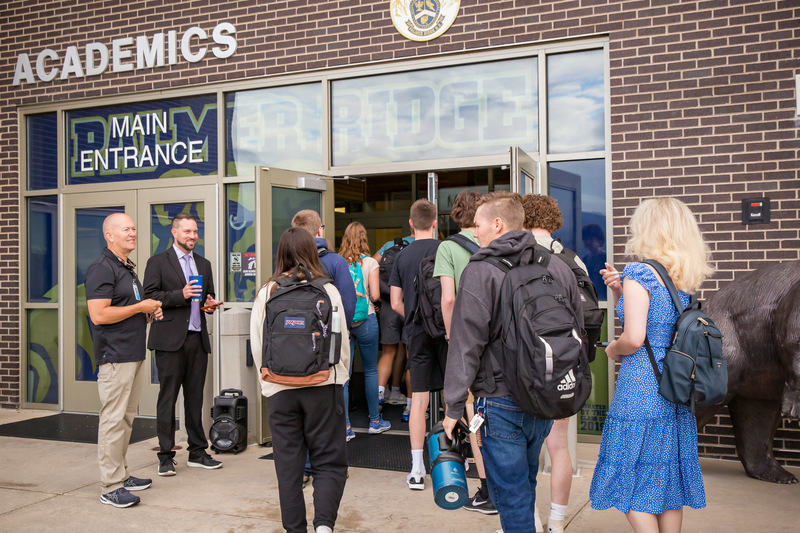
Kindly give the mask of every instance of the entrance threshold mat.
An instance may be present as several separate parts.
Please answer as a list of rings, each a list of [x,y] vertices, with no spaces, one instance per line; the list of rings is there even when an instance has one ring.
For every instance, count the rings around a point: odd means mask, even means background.
[[[411,466],[411,449],[409,437],[405,435],[387,434],[371,435],[365,432],[356,432],[357,437],[347,443],[348,464],[353,467],[404,472],[409,473]],[[471,464],[466,477],[477,478],[477,469]],[[273,452],[259,458],[273,460]],[[425,464],[428,465],[428,456],[426,448],[425,453]]]
[[[38,439],[93,444],[97,444],[98,422],[98,415],[90,414],[59,413],[53,415],[0,425],[0,436]],[[130,442],[133,443],[149,439],[156,436],[156,420],[149,418],[138,417],[134,419]]]

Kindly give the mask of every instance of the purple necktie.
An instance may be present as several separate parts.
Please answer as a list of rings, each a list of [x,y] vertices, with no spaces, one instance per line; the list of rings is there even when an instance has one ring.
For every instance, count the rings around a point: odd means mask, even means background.
[[[192,299],[191,302],[190,329],[200,331],[201,329],[200,301]],[[190,255],[183,255],[184,265],[183,267],[187,282],[193,275],[190,264]]]

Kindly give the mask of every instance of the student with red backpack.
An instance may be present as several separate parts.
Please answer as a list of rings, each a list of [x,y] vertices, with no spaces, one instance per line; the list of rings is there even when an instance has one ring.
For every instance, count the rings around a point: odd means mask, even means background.
[[[251,314],[250,336],[253,353],[261,356],[260,380],[262,395],[268,398],[266,404],[273,441],[274,464],[278,485],[282,524],[288,533],[307,532],[306,508],[303,493],[303,472],[307,454],[313,463],[314,509],[315,533],[332,533],[347,478],[347,464],[343,387],[349,377],[350,359],[349,338],[342,298],[331,280],[323,275],[314,240],[306,229],[295,227],[286,230],[279,241],[276,259],[276,274],[258,291]]]
[[[369,418],[369,434],[379,434],[391,429],[391,424],[383,419],[379,413],[378,392],[378,375],[377,371],[379,338],[378,325],[373,302],[380,299],[378,272],[378,263],[370,256],[366,230],[360,222],[352,222],[345,228],[339,253],[347,262],[356,294],[356,302],[350,339],[351,360],[355,353],[355,346],[357,342],[360,350],[365,382],[365,388]],[[344,389],[347,428],[351,427],[349,413],[348,383]]]

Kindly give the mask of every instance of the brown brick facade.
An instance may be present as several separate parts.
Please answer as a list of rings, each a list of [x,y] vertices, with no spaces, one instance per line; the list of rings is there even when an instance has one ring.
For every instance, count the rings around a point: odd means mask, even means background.
[[[20,358],[19,186],[17,110],[18,106],[183,87],[200,84],[543,41],[601,35],[609,39],[614,255],[621,264],[626,220],[643,197],[674,194],[690,204],[710,242],[719,271],[704,287],[706,294],[730,282],[737,271],[749,270],[770,262],[800,259],[800,161],[794,76],[800,69],[800,9],[795,2],[754,0],[708,1],[666,0],[512,0],[502,1],[462,0],[458,19],[442,37],[424,44],[406,40],[394,29],[389,16],[389,0],[256,0],[233,2],[216,0],[107,2],[12,0],[5,3],[0,14],[0,190],[0,406],[19,406]],[[40,50],[50,47],[63,59],[66,47],[94,42],[110,45],[111,39],[177,30],[179,34],[195,24],[208,31],[224,20],[237,26],[238,51],[224,61],[210,55],[196,64],[181,59],[176,65],[119,74],[108,71],[99,76],[11,86],[18,53],[27,51],[33,63]],[[734,458],[728,416],[720,416],[701,438],[706,454]],[[773,199],[771,224],[745,227],[740,221],[741,199],[763,194]],[[800,465],[800,427],[785,420],[776,440],[776,456],[790,464]]]

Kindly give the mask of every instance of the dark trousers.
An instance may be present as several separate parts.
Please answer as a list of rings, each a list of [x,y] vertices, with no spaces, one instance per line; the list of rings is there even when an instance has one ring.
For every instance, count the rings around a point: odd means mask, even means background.
[[[283,528],[290,533],[307,532],[306,509],[302,486],[303,471],[307,452],[313,466],[314,528],[324,524],[333,529],[347,478],[347,462],[343,389],[339,384],[285,390],[271,396],[266,401],[273,442],[274,463],[277,477]]]
[[[179,389],[183,387],[185,415],[184,421],[188,436],[189,460],[198,459],[204,455],[208,444],[202,423],[203,394],[208,358],[203,346],[200,333],[190,331],[181,349],[173,352],[155,350],[155,358],[160,386],[157,403],[157,432],[160,449],[158,453],[159,460],[170,459],[176,455],[173,449],[175,442],[175,410]]]

